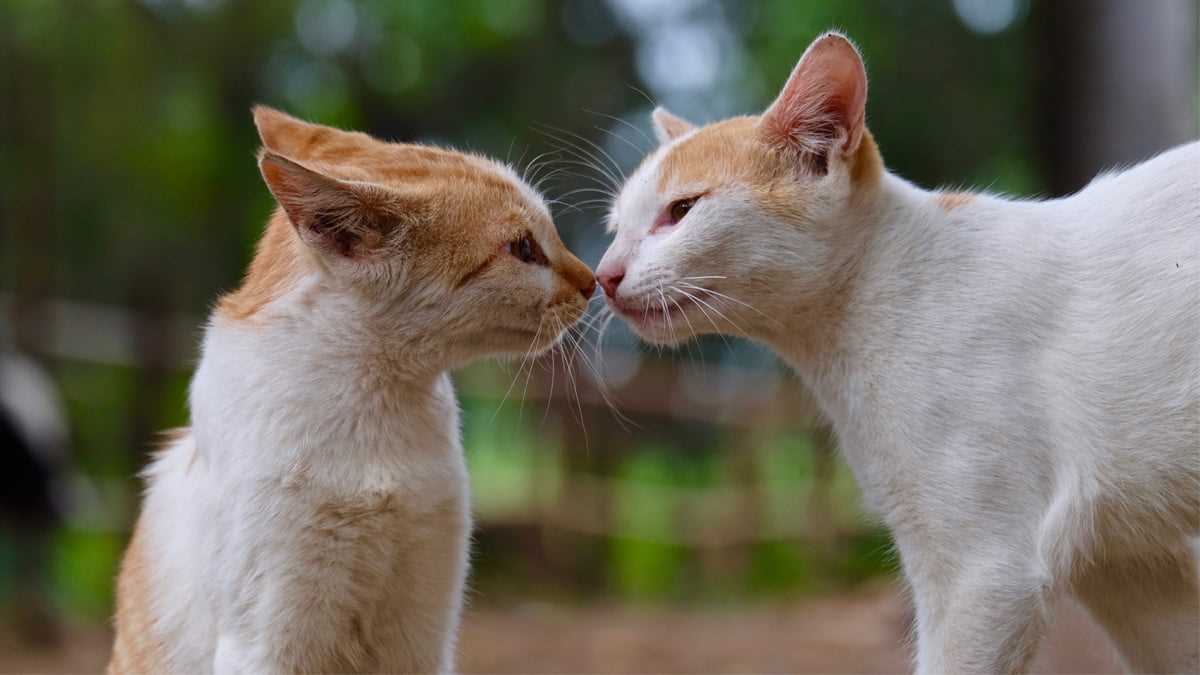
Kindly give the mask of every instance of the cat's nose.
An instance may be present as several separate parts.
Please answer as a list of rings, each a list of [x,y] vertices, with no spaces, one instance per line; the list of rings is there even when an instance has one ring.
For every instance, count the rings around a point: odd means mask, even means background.
[[[597,284],[594,277],[589,277],[589,281],[584,286],[579,289],[585,301],[590,300],[595,290]]]
[[[620,270],[612,273],[602,273],[598,275],[599,282],[608,297],[614,298],[618,288],[624,277],[624,270]]]

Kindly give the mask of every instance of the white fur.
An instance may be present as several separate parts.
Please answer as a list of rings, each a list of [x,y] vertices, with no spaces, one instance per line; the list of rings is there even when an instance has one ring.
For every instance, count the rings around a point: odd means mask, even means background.
[[[621,268],[626,275],[618,293],[629,303],[658,304],[658,291],[687,311],[671,320],[634,320],[634,329],[650,341],[677,342],[704,331],[743,334],[772,346],[804,378],[831,422],[867,500],[891,528],[917,605],[919,673],[1009,672],[1025,668],[1041,634],[1052,594],[1074,591],[1109,631],[1131,667],[1141,672],[1196,672],[1200,665],[1200,599],[1190,538],[1196,534],[1200,488],[1200,143],[1177,148],[1128,171],[1102,177],[1073,197],[1045,202],[1011,201],[984,195],[948,210],[931,194],[885,172],[881,183],[856,195],[846,162],[839,158],[805,190],[804,223],[772,218],[743,186],[726,185],[705,196],[676,227],[651,234],[649,225],[673,197],[658,192],[660,162],[685,136],[660,147],[629,181],[613,207],[614,243],[597,270]],[[686,282],[713,289],[708,310],[685,298]],[[837,327],[820,324],[835,315]]]
[[[250,319],[232,319],[216,311],[206,331],[202,358],[191,386],[192,432],[163,452],[147,471],[148,486],[140,527],[156,634],[171,672],[264,673],[329,671],[428,672],[453,670],[454,644],[468,562],[469,498],[456,400],[447,370],[484,355],[545,350],[584,310],[586,302],[573,287],[564,301],[553,299],[566,283],[553,271],[503,257],[470,283],[451,290],[438,282],[416,279],[402,259],[372,274],[392,281],[365,294],[360,274],[342,274],[329,262],[311,267],[295,285]],[[548,231],[542,247],[553,260],[567,254]]]
[[[369,369],[384,367],[342,352],[345,333],[329,325],[312,333],[289,324],[246,325],[215,318],[207,333],[202,360],[192,386],[193,435],[172,446],[151,468],[142,524],[155,595],[155,608],[173,672],[292,672],[341,650],[354,651],[353,639],[387,650],[362,656],[360,665],[385,671],[426,672],[453,668],[453,642],[467,567],[469,502],[456,405],[449,376],[438,372],[392,387],[373,382]],[[329,505],[342,505],[342,515],[328,513]]]

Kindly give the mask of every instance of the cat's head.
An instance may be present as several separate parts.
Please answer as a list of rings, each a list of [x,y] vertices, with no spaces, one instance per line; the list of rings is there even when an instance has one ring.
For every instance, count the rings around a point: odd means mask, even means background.
[[[278,316],[300,314],[316,319],[347,342],[376,341],[434,361],[433,368],[451,367],[480,356],[547,349],[583,314],[595,286],[591,270],[565,249],[543,198],[508,167],[486,158],[429,146],[384,142],[363,134],[307,123],[266,107],[256,107],[253,114],[264,147],[258,157],[262,176],[279,205],[262,239],[242,288],[222,299],[216,313],[227,320],[264,323]]]
[[[613,205],[608,222],[615,238],[596,271],[610,304],[642,338],[653,342],[676,343],[698,334],[717,332],[764,338],[781,325],[778,316],[805,306],[817,309],[832,301],[851,255],[858,229],[848,222],[858,198],[880,180],[883,165],[864,123],[867,82],[861,56],[846,38],[833,32],[819,37],[804,54],[774,103],[761,115],[734,118],[699,128],[659,107],[652,115],[660,145],[629,178]]]

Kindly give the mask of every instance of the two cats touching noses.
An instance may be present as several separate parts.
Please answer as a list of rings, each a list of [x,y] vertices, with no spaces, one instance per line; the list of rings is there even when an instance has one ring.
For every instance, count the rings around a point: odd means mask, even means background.
[[[598,284],[610,309],[647,342],[672,346],[721,329],[768,345],[799,375],[832,425],[869,507],[890,529],[915,606],[915,667],[918,673],[1019,673],[1028,669],[1057,596],[1071,593],[1105,630],[1130,671],[1195,673],[1200,667],[1200,608],[1195,539],[1200,530],[1200,144],[1193,142],[1126,170],[1102,175],[1076,195],[1042,202],[924,190],[889,172],[865,123],[868,82],[862,58],[847,37],[829,32],[811,43],[772,104],[763,112],[698,127],[660,108],[652,116],[659,143],[622,187],[606,218],[612,242],[593,275],[560,241],[544,198],[507,165],[487,158],[429,146],[386,142],[255,107],[261,175],[277,203],[242,285],[214,305],[190,391],[191,427],[175,433],[144,472],[148,490],[119,575],[111,673],[451,672],[467,567],[471,519],[458,409],[448,372],[477,359],[545,352],[584,314]]]

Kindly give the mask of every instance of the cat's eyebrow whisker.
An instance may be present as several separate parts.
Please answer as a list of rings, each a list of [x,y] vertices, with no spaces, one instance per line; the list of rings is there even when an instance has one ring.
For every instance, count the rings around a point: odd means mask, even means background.
[[[616,194],[610,191],[589,187],[582,187],[570,190],[562,195],[558,195],[558,199],[564,199],[579,194],[597,194],[602,195],[611,199],[615,198]]]
[[[626,86],[642,96],[651,106],[653,108],[659,107],[659,103],[643,90],[633,84],[627,83]]]
[[[593,128],[614,138],[623,142],[631,148],[640,156],[646,154],[647,150],[633,143],[622,135],[618,134],[611,130],[597,125],[596,124]]]
[[[569,140],[543,129],[537,130],[558,145],[554,145],[558,150],[569,153],[592,169],[603,174],[611,181],[614,187],[619,186],[622,182],[624,174],[618,165],[616,174],[604,163],[602,159],[588,150],[573,143]]]
[[[586,200],[582,202],[576,202],[575,206],[585,211],[603,211],[607,212],[609,207],[611,206],[611,201],[594,199],[592,200]]]
[[[545,160],[560,152],[557,150],[549,150],[536,155],[525,167],[522,173],[522,181],[536,184],[537,174],[540,169],[548,164]]]
[[[566,129],[554,127],[550,125],[543,125],[552,130],[556,130],[559,134],[566,134],[577,139],[590,146],[600,153],[601,157],[607,160],[609,164],[624,181],[627,177],[624,171],[620,165],[605,148],[593,141],[579,134]]]
[[[547,183],[553,178],[561,174],[570,173],[568,169],[563,167],[549,169],[544,175],[538,176],[532,184],[533,190],[539,194],[544,194],[544,189]],[[548,168],[552,165],[546,164]]]
[[[583,207],[588,206],[611,207],[615,199],[616,198],[605,196],[600,197],[594,197],[573,202],[576,206]]]
[[[585,211],[581,207],[575,204],[566,202],[559,199],[550,199],[545,201],[547,206],[560,206],[566,209],[569,209],[582,214]]]
[[[551,160],[553,165],[562,165],[562,172],[582,179],[591,181],[596,185],[615,193],[620,189],[620,184],[612,177],[598,170],[596,166],[580,160],[567,158],[559,158]],[[581,167],[596,173],[582,173],[563,168],[572,166]]]
[[[563,173],[589,182],[584,187],[608,198],[612,200],[616,199],[617,193],[613,187],[606,183],[599,180],[596,176],[588,174],[582,174],[564,167],[555,170],[558,173]],[[572,191],[567,193],[556,195],[560,198],[576,193]]]
[[[655,141],[643,130],[635,125],[624,119],[616,116],[592,110],[584,109],[585,112],[607,118],[624,125],[640,135],[649,145],[649,149],[653,149],[656,145]],[[645,149],[640,149],[643,154],[650,150]]]
[[[564,168],[559,170],[569,175],[591,181],[590,184],[586,184],[580,188],[575,188],[557,196],[559,198],[563,198],[578,194],[590,193],[602,195],[615,200],[617,193],[612,187],[598,180],[594,176],[578,173]]]

